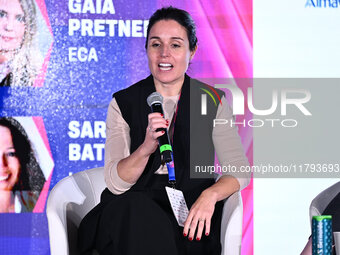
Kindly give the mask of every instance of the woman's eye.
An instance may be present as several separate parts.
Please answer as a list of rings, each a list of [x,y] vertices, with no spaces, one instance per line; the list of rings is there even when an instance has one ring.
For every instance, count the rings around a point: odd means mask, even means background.
[[[17,15],[16,18],[16,20],[22,23],[26,22],[25,21],[25,17],[22,15]]]
[[[159,47],[161,45],[158,43],[154,43],[150,46],[155,47]]]
[[[8,157],[16,157],[16,155],[17,157],[16,152],[12,151],[13,152],[9,152],[5,155]]]
[[[172,44],[172,47],[175,48],[179,48],[181,46],[178,44]]]
[[[6,16],[6,12],[2,10],[0,10],[0,18],[2,18]]]

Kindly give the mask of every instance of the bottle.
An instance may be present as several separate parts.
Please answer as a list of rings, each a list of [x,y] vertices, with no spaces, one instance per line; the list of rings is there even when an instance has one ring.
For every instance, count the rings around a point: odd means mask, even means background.
[[[322,215],[318,216],[313,216],[312,221],[312,254],[315,255],[332,255],[332,216],[330,215]]]

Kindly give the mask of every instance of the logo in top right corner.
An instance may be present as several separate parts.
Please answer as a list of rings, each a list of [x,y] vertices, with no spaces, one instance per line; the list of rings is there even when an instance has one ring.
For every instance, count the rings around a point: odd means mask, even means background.
[[[338,8],[340,5],[340,0],[306,0],[305,8]]]

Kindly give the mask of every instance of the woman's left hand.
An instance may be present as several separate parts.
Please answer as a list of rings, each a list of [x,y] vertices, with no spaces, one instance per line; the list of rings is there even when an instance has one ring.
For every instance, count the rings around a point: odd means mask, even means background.
[[[211,218],[212,218],[217,200],[216,194],[208,190],[203,191],[196,201],[192,206],[190,210],[184,226],[183,235],[188,237],[191,242],[194,238],[194,236],[197,228],[196,239],[197,241],[201,240],[202,234],[205,226],[205,235],[209,235],[210,231]]]

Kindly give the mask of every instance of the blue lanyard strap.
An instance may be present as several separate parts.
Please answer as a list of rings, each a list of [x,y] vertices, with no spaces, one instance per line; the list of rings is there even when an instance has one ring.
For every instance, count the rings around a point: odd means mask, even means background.
[[[171,184],[174,189],[176,183],[175,172],[174,161],[172,160],[173,161],[171,161],[167,163],[166,163],[168,171],[169,184]],[[172,158],[173,159],[173,157],[171,154]]]

